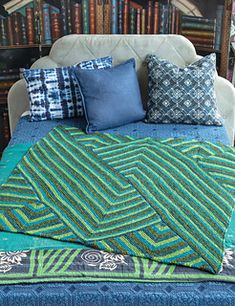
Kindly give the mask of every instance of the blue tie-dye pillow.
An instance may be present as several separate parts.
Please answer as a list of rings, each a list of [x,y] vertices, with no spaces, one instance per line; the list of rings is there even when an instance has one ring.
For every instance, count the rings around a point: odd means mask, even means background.
[[[55,119],[69,118],[83,115],[82,99],[78,83],[72,72],[74,68],[79,67],[82,69],[86,69],[90,70],[95,69],[103,69],[112,67],[112,57],[106,57],[82,62],[79,64],[73,66],[65,67],[42,69],[26,69],[22,72],[26,81],[30,104],[30,113],[32,121],[37,121]]]

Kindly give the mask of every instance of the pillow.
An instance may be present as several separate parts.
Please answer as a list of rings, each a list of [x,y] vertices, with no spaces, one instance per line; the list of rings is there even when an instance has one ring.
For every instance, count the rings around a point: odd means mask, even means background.
[[[24,69],[23,74],[26,81],[30,104],[30,115],[32,121],[36,121],[67,118],[78,116],[82,116],[83,114],[81,95],[77,81],[74,77],[73,70],[77,68],[90,70],[97,69],[108,68],[112,67],[112,57],[105,57],[97,59],[82,62],[79,64],[73,66],[56,68],[40,69]]]
[[[83,97],[83,102],[87,124],[86,132],[89,133],[119,126],[144,119],[145,115],[141,99],[140,91],[135,68],[135,59],[131,59],[124,63],[109,69],[103,70],[95,70],[91,71],[78,69],[73,69],[79,83]]]
[[[211,54],[184,68],[180,68],[164,59],[161,59],[154,55],[148,55],[146,58],[148,69],[148,81],[149,99],[147,105],[147,113],[146,122],[157,123],[183,123],[190,124],[213,125],[221,125],[220,117],[217,110],[215,89],[214,87],[216,72],[216,54]]]

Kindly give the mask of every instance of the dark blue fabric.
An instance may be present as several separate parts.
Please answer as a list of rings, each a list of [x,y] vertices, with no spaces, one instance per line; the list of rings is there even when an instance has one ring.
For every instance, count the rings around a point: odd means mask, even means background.
[[[166,138],[171,137],[173,138],[178,137],[203,141],[219,142],[226,145],[230,145],[230,142],[225,129],[223,126],[208,126],[176,124],[149,124],[142,122],[136,122],[119,127],[102,131],[103,132],[107,132],[115,134],[127,135],[139,137],[151,137],[156,138],[160,137]],[[58,124],[84,128],[86,124],[85,119],[77,118],[50,121],[36,122],[29,122],[29,115],[20,119],[14,132],[14,134],[10,142],[10,145],[24,143],[34,143],[44,136]]]
[[[34,306],[43,306],[47,305],[54,306],[109,306],[210,306],[235,306],[235,285],[228,283],[217,283],[213,282],[201,283],[120,283],[107,282],[91,283],[59,283],[43,284],[21,285],[12,285],[0,286],[0,305],[9,306],[23,306],[27,305]]]
[[[135,59],[131,59],[124,63],[109,69],[102,70],[90,70],[74,69],[74,72],[81,89],[84,109],[87,122],[86,132],[89,133],[119,126],[144,119],[145,113],[141,99],[140,90],[135,68]]]

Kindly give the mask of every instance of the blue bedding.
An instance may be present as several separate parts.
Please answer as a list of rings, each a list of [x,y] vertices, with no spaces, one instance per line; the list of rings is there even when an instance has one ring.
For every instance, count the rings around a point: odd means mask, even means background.
[[[225,129],[223,126],[206,126],[196,125],[174,124],[149,124],[142,122],[137,122],[116,128],[104,130],[103,132],[140,137],[167,138],[173,138],[178,137],[182,138],[195,139],[201,141],[221,142],[226,145],[230,145],[230,142]],[[29,117],[25,116],[20,119],[10,143],[10,145],[22,143],[34,143],[43,137],[57,125],[66,125],[84,128],[85,124],[84,120],[78,119],[72,119],[56,120],[36,122],[29,122]]]
[[[89,306],[110,305],[140,305],[170,305],[174,306],[189,305],[218,305],[223,306],[235,305],[235,283],[209,282],[179,283],[137,283],[105,282],[65,283],[64,284],[58,283],[18,285],[6,285],[0,286],[0,305],[49,305],[85,305]],[[105,131],[106,132],[143,137],[145,136],[158,137],[181,137],[200,140],[208,140],[214,142],[220,142],[226,145],[230,143],[224,127],[208,127],[204,126],[147,124],[140,122]],[[9,145],[34,143],[44,136],[53,128],[59,124],[63,124],[73,126],[84,126],[84,122],[76,120],[61,120],[41,122],[29,122],[27,117],[23,117],[19,122]]]

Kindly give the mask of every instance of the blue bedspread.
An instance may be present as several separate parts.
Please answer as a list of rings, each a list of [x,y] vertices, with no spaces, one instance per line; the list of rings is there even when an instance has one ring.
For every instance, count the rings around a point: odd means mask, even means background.
[[[203,141],[220,142],[226,145],[230,145],[230,142],[225,129],[223,126],[202,126],[196,125],[174,124],[147,124],[143,122],[137,122],[116,128],[105,130],[103,132],[140,137],[167,138],[171,137],[175,138],[176,137],[200,140]],[[43,137],[57,125],[67,125],[77,127],[84,127],[85,123],[84,120],[78,119],[59,120],[35,122],[29,122],[28,117],[27,116],[20,119],[10,143],[10,145],[21,143],[34,143]]]
[[[155,305],[160,306],[170,305],[175,306],[187,305],[200,306],[212,305],[215,306],[230,306],[235,305],[235,283],[209,282],[181,283],[138,283],[104,282],[84,283],[60,283],[17,285],[8,285],[0,286],[0,305],[22,306],[25,305],[56,305],[109,306],[115,305],[120,306],[124,305],[128,306],[135,305],[142,306],[146,305],[151,306]],[[220,142],[224,144],[229,144],[229,140],[223,127],[214,127],[183,125],[161,125],[147,124],[140,122],[122,127],[104,131],[118,134],[145,137],[145,136],[158,137],[181,137],[200,140],[208,140],[214,142]],[[44,136],[53,128],[59,124],[64,124],[72,126],[83,126],[85,123],[77,120],[61,120],[42,122],[29,122],[27,116],[21,119],[11,140],[10,145],[22,143],[34,143]]]

